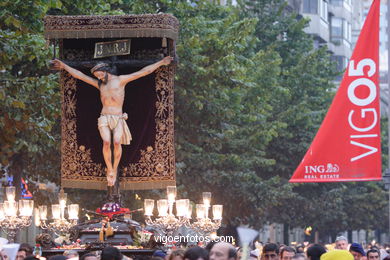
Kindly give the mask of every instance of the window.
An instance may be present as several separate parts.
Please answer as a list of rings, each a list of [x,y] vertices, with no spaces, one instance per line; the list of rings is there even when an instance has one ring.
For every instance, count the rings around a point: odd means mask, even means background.
[[[332,17],[331,20],[331,41],[337,45],[340,45],[343,35],[343,20],[340,18]]]
[[[352,0],[332,0],[329,2],[333,5],[338,6],[343,6],[345,4],[351,6],[352,6]]]
[[[342,6],[343,4],[343,0],[331,0],[330,3],[335,6]]]
[[[344,19],[335,17],[331,17],[331,40],[334,44],[339,45],[345,40],[350,44],[352,41],[352,28],[351,23],[350,23]]]
[[[303,3],[303,12],[306,13],[314,14],[318,14],[318,0],[304,0]]]
[[[322,0],[321,0],[320,7],[321,7],[320,10],[320,14],[321,18],[327,22],[328,22],[328,3],[326,1]]]
[[[341,73],[342,72],[346,69],[348,61],[348,59],[344,56],[335,55],[331,57],[331,59],[335,64],[337,72]],[[341,80],[342,78],[342,73],[335,78],[335,80]]]
[[[347,41],[351,43],[352,41],[352,27],[351,23],[347,22],[347,38],[346,36]]]

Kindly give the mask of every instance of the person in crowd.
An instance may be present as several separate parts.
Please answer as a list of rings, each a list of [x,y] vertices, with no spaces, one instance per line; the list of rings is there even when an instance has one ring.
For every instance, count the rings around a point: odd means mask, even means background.
[[[306,252],[308,260],[320,260],[321,255],[322,255],[327,252],[324,246],[318,244],[314,244],[310,246],[309,246]]]
[[[280,244],[278,245],[279,251],[279,259],[280,257],[281,251],[282,251],[285,246],[286,248],[286,245],[284,244]]]
[[[26,256],[31,256],[33,253],[33,248],[30,244],[26,243],[21,243],[19,249],[20,250],[24,250],[26,252]]]
[[[306,260],[305,255],[304,253],[299,253],[295,254],[292,258],[294,260]]]
[[[167,256],[167,255],[164,251],[160,250],[156,250],[155,252],[154,250],[153,256],[152,254],[151,260],[164,260]]]
[[[349,252],[353,255],[354,259],[355,260],[361,260],[364,255],[365,257],[365,252],[362,246],[358,243],[352,243],[350,247]]]
[[[289,246],[286,246],[282,248],[280,252],[280,260],[292,260],[293,256],[295,256],[296,253],[294,248]]]
[[[260,259],[259,258],[260,254],[259,249],[257,249],[250,251],[249,258],[249,259],[254,260]],[[237,257],[238,260],[242,258],[240,258],[238,256],[238,254]]]
[[[26,260],[40,260],[40,259],[32,255],[28,256],[25,258],[23,259]]]
[[[212,260],[235,260],[237,259],[237,255],[236,250],[233,245],[230,244],[226,242],[217,242],[211,249],[209,255],[209,259]]]
[[[207,251],[209,253],[214,245],[217,243],[217,242],[213,240],[211,241],[207,244],[205,248]]]
[[[242,258],[243,250],[243,248],[241,247],[240,247],[236,248],[237,260],[238,258],[238,260]]]
[[[344,250],[348,250],[348,240],[347,238],[343,236],[340,236],[336,238],[335,243],[335,249]]]
[[[82,256],[80,259],[81,260],[98,260],[98,258],[96,254],[94,253],[87,253],[83,255]]]
[[[367,260],[379,260],[380,258],[380,251],[377,249],[369,249],[366,254],[367,256]]]
[[[155,257],[161,257],[162,259],[166,259],[165,258],[167,254],[163,251],[161,250],[158,250],[154,251],[154,252],[152,256]]]
[[[184,256],[184,260],[207,260],[209,259],[208,254],[209,254],[207,250],[198,246],[196,246],[186,250]]]
[[[380,248],[376,248],[379,252],[380,254],[380,259],[383,260],[387,257],[390,257],[390,255],[388,251],[387,252],[384,248],[378,249]],[[374,248],[370,248],[373,249],[374,249]]]
[[[132,259],[137,260],[150,260],[150,256],[146,255],[134,255],[132,258]]]
[[[26,250],[23,248],[19,248],[19,249],[16,256],[16,260],[24,260],[27,256],[28,255]]]
[[[352,260],[354,259],[352,255],[349,251],[343,250],[333,250],[321,255],[320,260]]]
[[[264,245],[262,252],[261,259],[264,260],[274,260],[278,259],[279,249],[279,248],[276,244],[272,243],[268,243]]]
[[[119,249],[118,248],[109,246],[110,247],[106,247],[102,250],[100,259],[103,260],[122,260],[123,257]]]
[[[184,255],[185,251],[181,249],[177,249],[177,250],[172,251],[169,256],[168,260],[184,260]]]
[[[47,259],[50,260],[66,260],[67,259],[66,256],[62,255],[55,255],[51,256]]]
[[[3,251],[5,250],[0,250],[0,260],[9,260],[7,254]]]
[[[67,259],[77,260],[79,259],[79,255],[77,251],[73,250],[68,250],[64,251],[63,255],[66,256]]]
[[[300,244],[299,243],[296,247],[296,251],[297,255],[299,253],[304,253],[305,251],[304,245]]]

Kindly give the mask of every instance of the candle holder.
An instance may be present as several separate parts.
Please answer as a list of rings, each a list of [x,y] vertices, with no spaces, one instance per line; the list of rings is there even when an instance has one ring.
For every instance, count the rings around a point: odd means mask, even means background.
[[[67,195],[62,188],[59,194],[59,204],[54,204],[51,206],[52,216],[53,221],[49,222],[47,218],[47,206],[45,205],[39,206],[39,208],[35,210],[35,217],[36,225],[45,230],[53,231],[57,235],[63,235],[69,232],[70,229],[78,223],[78,219],[79,205],[77,204],[70,204],[68,207],[66,206],[67,199]],[[68,219],[66,219],[65,214],[65,208],[68,208]]]
[[[158,217],[154,220],[152,219],[155,202],[151,199],[145,199],[144,202],[145,222],[146,224],[155,228],[167,235],[172,235],[182,226],[192,229],[199,233],[205,234],[209,234],[216,231],[221,226],[223,206],[221,205],[213,205],[213,221],[208,216],[208,212],[211,205],[211,192],[203,192],[202,196],[203,198],[203,204],[196,204],[196,221],[191,224],[192,206],[189,199],[184,199],[176,200],[176,186],[167,186],[167,199],[161,199],[157,201]],[[173,213],[174,203],[176,203],[176,217]]]
[[[6,187],[6,194],[7,200],[1,203],[0,204],[0,223],[1,229],[7,234],[9,242],[13,243],[15,239],[16,235],[19,230],[24,228],[30,226],[32,222],[32,215],[34,206],[34,202],[31,200],[19,200],[19,202],[15,201],[15,186]]]

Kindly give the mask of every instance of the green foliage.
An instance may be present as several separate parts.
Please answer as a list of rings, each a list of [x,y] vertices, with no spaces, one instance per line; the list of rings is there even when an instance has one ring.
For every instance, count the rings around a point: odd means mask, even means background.
[[[49,58],[49,51],[41,33],[42,29],[42,19],[49,8],[54,5],[56,1],[3,1],[0,13],[1,18],[0,45],[0,73],[1,77],[0,86],[0,127],[2,135],[0,137],[2,145],[0,149],[0,164],[5,165],[16,165],[10,168],[11,172],[16,171],[23,176],[36,163],[39,157],[45,157],[50,166],[51,162],[49,154],[56,151],[59,139],[58,133],[52,130],[59,118],[59,90],[56,76],[47,74],[46,62]],[[24,168],[19,169],[23,161]]]

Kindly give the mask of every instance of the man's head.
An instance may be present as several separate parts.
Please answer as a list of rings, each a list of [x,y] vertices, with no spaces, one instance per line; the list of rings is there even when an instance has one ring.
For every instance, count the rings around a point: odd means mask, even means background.
[[[363,257],[361,256],[365,256],[365,252],[363,248],[360,244],[356,243],[352,243],[349,250],[350,252],[353,256],[355,260],[359,260]]]
[[[184,256],[184,260],[207,260],[208,258],[208,251],[205,249],[201,247],[197,246],[193,247],[192,247],[186,250]]]
[[[23,250],[26,251],[27,256],[28,256],[32,255],[33,251],[33,247],[32,247],[27,243],[21,243],[19,249],[19,250]]]
[[[27,251],[24,249],[19,249],[16,256],[16,260],[22,260],[26,258],[27,256]]]
[[[108,79],[108,74],[111,74],[111,70],[110,66],[106,63],[98,63],[98,64],[94,66],[91,70],[91,73],[101,82],[106,83]]]
[[[295,256],[291,259],[296,260],[305,260],[306,259],[304,253],[299,253],[295,254]]]
[[[178,249],[173,251],[166,257],[165,258],[165,259],[172,260],[182,260],[184,259],[184,255],[185,251],[181,249]]]
[[[152,256],[155,257],[159,257],[163,259],[165,258],[167,254],[163,251],[161,250],[158,250],[154,251],[154,252]]]
[[[336,244],[335,249],[346,250],[348,250],[348,240],[347,238],[343,236],[340,236],[336,238],[335,243]]]
[[[380,258],[380,251],[376,249],[370,249],[369,251],[368,249],[366,256],[367,254],[367,260],[379,260]]]
[[[122,255],[118,248],[109,246],[104,248],[101,253],[101,260],[122,260]]]
[[[278,259],[279,249],[277,245],[273,243],[269,243],[265,245],[264,245],[262,253],[262,255],[261,259],[270,260],[274,260]]]
[[[5,260],[9,260],[9,258],[7,254],[5,254],[7,253],[3,251],[5,250],[0,250],[0,259]]]
[[[212,247],[210,252],[209,255],[209,259],[212,260],[235,260],[237,256],[236,250],[233,245],[230,244],[225,242],[218,242]]]
[[[287,246],[286,246],[281,250],[280,255],[280,259],[283,260],[292,260],[293,256],[294,258],[295,253],[295,249],[291,247]]]
[[[304,245],[300,244],[296,246],[296,251],[297,255],[299,253],[304,253],[305,251],[304,249]]]
[[[79,255],[77,251],[73,250],[68,250],[64,251],[63,255],[67,257],[67,259],[78,259],[79,257]]]
[[[97,254],[91,253],[86,253],[88,254],[84,254],[80,259],[81,260],[98,260],[97,256],[95,255]]]
[[[314,244],[310,246],[309,247],[306,252],[307,255],[309,259],[314,260],[319,260],[321,255],[325,253],[326,253],[326,248],[319,244]]]

